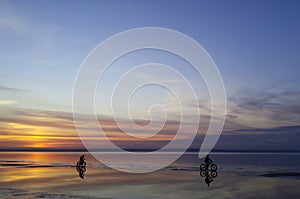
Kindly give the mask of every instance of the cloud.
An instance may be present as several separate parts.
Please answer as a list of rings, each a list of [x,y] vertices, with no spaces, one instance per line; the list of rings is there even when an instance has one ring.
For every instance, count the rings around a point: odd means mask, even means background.
[[[293,133],[299,133],[300,135],[300,125],[293,125],[291,126],[283,126],[271,128],[254,128],[230,130],[224,131],[227,134],[249,134],[253,135],[264,134],[264,135],[269,134],[276,134]]]
[[[27,109],[16,109],[7,116],[0,117],[0,124],[1,130],[0,134],[1,140],[1,145],[10,148],[16,147],[18,148],[36,146],[51,148],[66,148],[64,146],[80,148],[85,148],[80,142],[80,138],[86,140],[94,146],[99,148],[99,142],[101,145],[101,149],[106,147],[106,143],[103,136],[95,136],[95,131],[99,131],[98,123],[94,123],[91,116],[83,115],[79,115],[82,119],[82,123],[78,126],[85,131],[84,136],[79,137],[76,131],[73,120],[73,114],[66,112],[39,110]],[[174,137],[178,127],[178,122],[174,121],[167,121],[164,127],[155,135],[146,139],[138,138],[127,134],[122,131],[117,124],[114,119],[106,116],[100,116],[99,122],[102,129],[112,142],[125,148],[158,148],[162,147]],[[122,125],[128,125],[128,129],[132,128],[128,120],[122,119],[121,121]],[[150,122],[149,121],[140,120],[135,123],[142,126]]]
[[[0,100],[0,105],[10,105],[18,103],[16,102],[18,101],[10,100]]]
[[[225,131],[222,133],[218,142],[214,148],[216,150],[236,150],[241,151],[246,150],[253,151],[262,151],[266,150],[275,151],[300,151],[300,125],[296,125],[294,126],[284,126],[273,128],[267,129],[258,128],[238,129],[230,131]],[[193,143],[191,148],[195,148],[197,149],[200,147],[204,137],[204,135],[200,135],[198,134]]]
[[[67,148],[84,148],[76,131],[73,120],[73,114],[69,112],[39,110],[27,109],[14,109],[11,114],[3,115],[0,119],[1,133],[0,131],[1,141],[1,145],[10,148],[17,147],[19,148],[33,146],[41,146],[58,149]],[[243,124],[239,122],[239,116],[229,114],[226,118],[225,126],[222,133],[219,141],[215,148],[219,149],[254,150],[252,149],[288,150],[286,149],[295,150],[299,148],[300,125],[293,125],[277,126],[262,128]],[[167,144],[173,139],[177,132],[180,121],[173,120],[167,121],[162,129],[155,135],[151,137],[143,139],[132,136],[125,133],[121,130],[113,118],[101,115],[98,121],[106,135],[113,143],[123,148],[134,150],[142,149],[153,150],[159,149]],[[94,123],[91,116],[85,115],[78,115],[82,118],[82,122],[79,126],[84,130],[86,136],[80,139],[85,139],[94,146],[103,149],[107,146],[104,137],[99,136],[95,137],[94,131],[99,131],[98,125]],[[200,148],[207,129],[210,116],[203,116],[198,131],[198,133],[192,145],[192,148]],[[149,120],[136,120],[136,125],[144,126],[148,124]],[[127,119],[124,118],[120,120],[123,125],[127,125],[129,129],[133,128]],[[185,136],[181,138],[182,140],[189,139],[188,132],[184,132]],[[135,132],[138,134],[143,132]],[[181,148],[179,143],[178,148]]]
[[[228,114],[238,116],[235,118],[229,118],[231,121],[238,122],[242,124],[254,127],[267,127],[271,128],[273,127],[280,126],[295,125],[300,124],[300,91],[296,89],[287,89],[276,91],[256,91],[246,89],[229,98]]]
[[[24,89],[11,87],[1,86],[0,84],[0,92],[2,89],[2,91],[17,92],[23,92],[27,90]]]

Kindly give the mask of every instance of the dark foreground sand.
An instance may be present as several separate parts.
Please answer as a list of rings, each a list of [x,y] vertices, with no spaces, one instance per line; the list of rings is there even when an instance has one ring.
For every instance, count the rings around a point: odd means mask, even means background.
[[[88,199],[103,199],[105,198],[94,197],[83,195],[72,195],[62,194],[58,194],[43,192],[35,192],[28,190],[24,189],[6,188],[0,188],[0,197],[3,198],[8,199],[12,198],[21,199],[37,199],[41,198],[46,199]]]

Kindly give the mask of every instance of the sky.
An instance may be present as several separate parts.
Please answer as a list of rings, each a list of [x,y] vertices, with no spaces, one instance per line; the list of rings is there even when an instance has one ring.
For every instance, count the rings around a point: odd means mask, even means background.
[[[299,87],[300,79],[300,4],[297,0],[281,1],[149,1],[145,0],[139,1],[132,0],[124,1],[88,1],[72,0],[38,1],[0,0],[0,146],[1,150],[28,149],[80,149],[84,148],[74,127],[72,103],[72,92],[77,73],[82,63],[93,48],[112,35],[134,28],[151,27],[161,27],[178,31],[192,38],[204,47],[216,64],[224,81],[227,97],[227,110],[226,119],[222,134],[215,148],[227,150],[300,150],[300,91]],[[116,116],[109,107],[111,99],[107,97],[117,80],[134,66],[147,63],[156,63],[167,64],[191,81],[199,102],[199,109],[202,114],[197,135],[191,147],[196,148],[200,147],[210,119],[211,103],[205,83],[201,77],[196,76],[189,63],[170,53],[148,49],[127,54],[112,64],[103,80],[105,88],[97,87],[95,94],[95,110],[102,128],[114,143],[125,148],[143,148],[158,149],[174,138],[180,122],[180,113],[178,101],[173,94],[155,85],[144,87],[134,94],[128,105],[124,106],[128,94],[124,88],[114,99]],[[125,87],[140,81],[151,81],[162,82],[177,89],[178,94],[183,109],[192,112],[195,107],[191,107],[181,79],[160,66],[153,65],[133,72],[121,85]],[[81,114],[89,143],[102,149],[107,147],[103,137],[95,137],[91,134],[97,127],[91,123],[90,115],[85,115],[84,109]],[[126,135],[115,121],[115,117],[119,118],[123,127],[127,127],[132,134]],[[160,127],[167,114],[167,119],[158,134],[151,136],[147,133]],[[142,131],[137,131],[129,125],[132,118],[138,126],[146,127]],[[188,132],[181,139],[191,139]],[[154,125],[146,128],[151,119]],[[165,106],[153,106],[161,103]]]

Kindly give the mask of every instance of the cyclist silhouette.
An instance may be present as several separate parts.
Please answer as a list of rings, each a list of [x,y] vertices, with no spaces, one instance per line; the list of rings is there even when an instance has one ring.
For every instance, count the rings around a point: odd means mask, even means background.
[[[80,163],[86,162],[85,161],[85,155],[82,155],[80,158]]]
[[[204,162],[205,162],[206,165],[212,164],[212,161],[209,157],[209,155],[207,155]]]
[[[214,181],[214,178],[216,178],[218,174],[217,169],[217,165],[212,163],[214,162],[209,157],[209,155],[207,155],[204,160],[204,164],[201,164],[200,167],[200,175],[201,177],[205,177],[205,184],[206,182],[207,186],[210,186],[210,183]]]
[[[84,179],[84,176],[86,171],[86,167],[85,156],[83,155],[81,156],[80,157],[79,161],[77,161],[76,169],[79,174],[79,177],[83,179]]]

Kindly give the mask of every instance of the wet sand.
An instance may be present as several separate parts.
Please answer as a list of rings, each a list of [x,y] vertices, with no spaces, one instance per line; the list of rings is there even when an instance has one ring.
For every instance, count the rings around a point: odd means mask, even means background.
[[[0,198],[17,198],[21,199],[42,198],[111,198],[133,199],[148,198],[236,198],[299,198],[300,192],[298,188],[300,184],[299,170],[295,170],[299,166],[297,160],[300,156],[294,155],[289,156],[282,166],[280,160],[278,163],[270,162],[274,158],[268,155],[261,159],[255,156],[243,156],[244,158],[237,158],[233,161],[233,156],[227,155],[212,155],[215,161],[218,165],[218,175],[208,188],[203,178],[199,174],[199,164],[201,160],[197,159],[193,156],[184,157],[165,169],[149,173],[141,174],[135,174],[120,172],[109,168],[87,155],[87,169],[84,180],[80,178],[74,166],[80,154],[70,153],[66,154],[48,153],[33,153],[19,154],[13,153],[9,154],[1,153],[0,158],[1,179],[0,180]],[[282,155],[282,159],[287,156]]]

